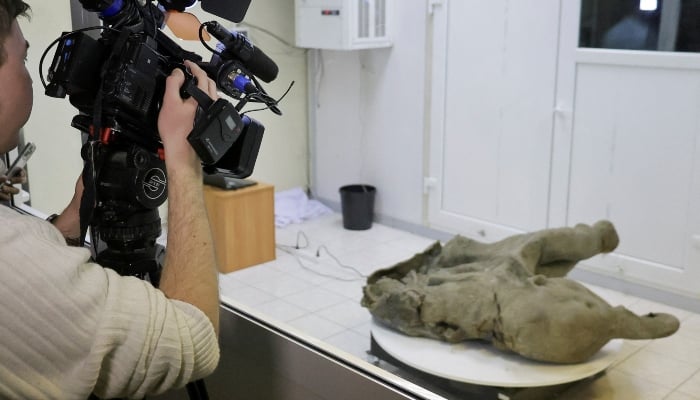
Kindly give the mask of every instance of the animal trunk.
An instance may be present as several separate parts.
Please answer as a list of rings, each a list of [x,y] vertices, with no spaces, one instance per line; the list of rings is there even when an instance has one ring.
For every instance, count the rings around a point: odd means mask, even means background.
[[[676,332],[680,325],[679,320],[670,314],[660,313],[650,313],[642,316],[638,316],[622,306],[617,306],[612,309],[615,316],[615,328],[613,332],[614,337],[629,339],[654,339],[668,336]]]

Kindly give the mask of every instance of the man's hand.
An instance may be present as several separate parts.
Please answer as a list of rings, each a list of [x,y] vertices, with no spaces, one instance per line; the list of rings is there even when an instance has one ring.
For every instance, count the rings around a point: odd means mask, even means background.
[[[163,143],[166,156],[166,163],[170,163],[169,168],[175,163],[184,163],[193,167],[201,161],[194,150],[186,139],[193,127],[198,104],[194,98],[183,99],[180,94],[180,89],[185,81],[185,74],[179,69],[175,69],[166,81],[166,89],[158,121],[158,129]],[[197,82],[197,86],[214,100],[218,99],[216,85],[199,66],[189,61],[185,61],[186,67],[190,70]]]
[[[24,184],[27,180],[26,172],[22,169],[19,174],[11,178],[4,176],[0,176],[0,200],[7,201],[11,200],[12,196],[20,193],[19,189],[12,185],[19,184]]]

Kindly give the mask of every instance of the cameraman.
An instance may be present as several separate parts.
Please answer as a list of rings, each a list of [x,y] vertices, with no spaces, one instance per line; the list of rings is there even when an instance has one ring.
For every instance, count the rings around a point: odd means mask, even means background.
[[[194,99],[183,100],[178,93],[185,76],[177,69],[168,78],[158,125],[164,149],[169,184],[168,247],[159,289],[136,277],[125,277],[91,262],[89,249],[68,246],[65,240],[77,238],[79,230],[78,212],[83,182],[78,180],[74,198],[60,216],[50,222],[18,214],[8,207],[0,207],[0,321],[0,398],[23,399],[85,399],[92,393],[104,398],[119,397],[138,398],[183,385],[212,373],[219,360],[218,333],[219,300],[216,262],[203,199],[200,160],[185,138],[193,125],[197,104]],[[28,46],[16,19],[27,12],[28,6],[22,0],[0,0],[0,154],[17,146],[19,130],[28,119],[32,105],[32,82],[24,63]],[[216,99],[216,87],[196,65],[187,63],[202,90]]]

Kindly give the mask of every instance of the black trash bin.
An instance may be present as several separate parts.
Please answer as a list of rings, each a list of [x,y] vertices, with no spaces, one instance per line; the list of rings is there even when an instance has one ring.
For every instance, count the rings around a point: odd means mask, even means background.
[[[343,220],[343,225],[345,229],[354,230],[365,230],[371,228],[374,211],[374,201],[376,192],[376,188],[369,185],[357,184],[343,186],[339,189],[341,198],[341,205]]]

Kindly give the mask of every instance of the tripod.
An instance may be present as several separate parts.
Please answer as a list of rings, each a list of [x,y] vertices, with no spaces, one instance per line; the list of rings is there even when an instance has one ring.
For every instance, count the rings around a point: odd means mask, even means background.
[[[161,219],[157,208],[167,199],[167,181],[164,162],[154,154],[134,144],[121,145],[115,144],[106,145],[95,141],[87,141],[83,147],[82,153],[85,160],[85,166],[83,171],[84,191],[80,209],[81,238],[84,238],[89,225],[93,253],[96,263],[112,269],[124,276],[134,276],[148,281],[157,289],[160,279],[166,248],[156,242],[162,232]],[[208,400],[208,395],[202,379],[187,384],[186,388],[190,400]],[[92,395],[91,400],[99,398]]]

